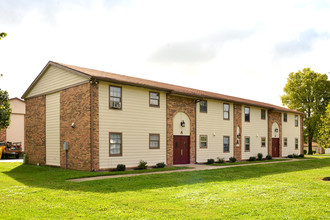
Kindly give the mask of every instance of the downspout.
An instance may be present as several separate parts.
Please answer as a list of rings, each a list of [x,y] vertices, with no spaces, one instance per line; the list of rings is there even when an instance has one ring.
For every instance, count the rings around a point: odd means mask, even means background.
[[[93,141],[94,135],[93,136],[94,122],[94,111],[93,104],[94,98],[93,89],[93,85],[97,83],[96,82],[94,79],[91,79],[90,82],[90,115],[91,120],[90,121],[90,149],[91,159],[90,157],[91,165],[90,170],[93,171],[94,171],[93,158],[93,145],[94,139]]]

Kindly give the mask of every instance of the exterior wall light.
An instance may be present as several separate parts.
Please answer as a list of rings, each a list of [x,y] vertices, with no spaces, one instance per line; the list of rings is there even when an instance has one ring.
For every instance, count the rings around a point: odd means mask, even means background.
[[[181,122],[181,127],[185,127],[185,123],[183,119]]]
[[[275,132],[278,133],[278,128],[277,129],[276,127]]]
[[[72,128],[75,128],[75,124],[74,121],[71,125]]]

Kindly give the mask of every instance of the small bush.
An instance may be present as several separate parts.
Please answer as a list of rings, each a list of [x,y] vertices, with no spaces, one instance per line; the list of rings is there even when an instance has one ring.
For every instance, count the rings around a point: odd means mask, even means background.
[[[126,165],[122,164],[118,164],[116,170],[119,171],[125,171],[126,169]]]
[[[307,154],[307,150],[304,150],[304,154]]]
[[[294,159],[295,158],[299,158],[299,155],[295,154],[293,154]]]
[[[267,155],[266,158],[267,160],[271,160],[272,158],[272,156],[271,155]]]
[[[139,162],[138,169],[142,169],[140,170],[144,169],[147,169],[147,162],[142,160]]]
[[[253,157],[249,157],[248,161],[255,161],[256,159],[256,157],[252,156]]]
[[[263,156],[263,154],[261,153],[259,153],[257,154],[258,160],[262,160]]]
[[[229,161],[233,163],[237,161],[238,160],[234,157],[230,157],[229,160]]]
[[[290,158],[293,158],[293,155],[289,155],[286,157]]]
[[[156,168],[164,168],[165,167],[165,163],[163,162],[159,163],[157,163],[156,166]]]
[[[304,154],[300,154],[299,157],[302,158],[304,157]]]
[[[206,164],[213,164],[215,162],[214,159],[208,159]]]
[[[312,154],[316,154],[316,151],[315,150],[311,151],[314,153]]]
[[[219,160],[216,162],[220,163],[224,163],[226,161],[222,158],[218,158],[220,157],[216,158]]]

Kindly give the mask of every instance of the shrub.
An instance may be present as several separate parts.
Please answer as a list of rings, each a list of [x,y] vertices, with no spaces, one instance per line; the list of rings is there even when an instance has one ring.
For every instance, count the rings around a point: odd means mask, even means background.
[[[147,169],[147,162],[142,160],[139,162],[138,169],[142,169],[140,170],[144,169]]]
[[[299,155],[295,154],[293,154],[294,159],[295,158],[299,158]]]
[[[215,162],[214,159],[208,159],[206,164],[213,164]]]
[[[300,154],[299,157],[303,158],[304,156],[304,154]]]
[[[118,164],[116,170],[119,171],[125,171],[126,169],[126,165],[122,164]]]
[[[216,162],[220,163],[224,163],[226,161],[222,158],[218,158],[220,157],[216,158],[219,160]]]
[[[237,159],[235,157],[231,157],[230,156],[229,161],[233,163],[236,162]]]
[[[311,151],[314,153],[312,154],[316,154],[316,151],[315,150]]]
[[[263,154],[261,153],[259,153],[257,154],[258,160],[262,160],[263,156]]]
[[[249,157],[248,161],[255,161],[256,159],[256,157],[252,156],[253,157]]]
[[[272,156],[271,155],[267,155],[266,158],[267,160],[271,160],[272,158]]]
[[[307,150],[304,150],[304,154],[307,154]]]
[[[165,167],[165,163],[163,162],[159,163],[157,163],[156,166],[156,168],[164,168]]]
[[[293,158],[293,155],[289,155],[286,157],[290,158]]]

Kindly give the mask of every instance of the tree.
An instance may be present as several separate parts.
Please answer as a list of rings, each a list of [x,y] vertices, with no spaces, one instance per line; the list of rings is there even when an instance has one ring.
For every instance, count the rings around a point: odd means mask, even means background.
[[[9,100],[9,96],[7,91],[4,91],[0,89],[0,130],[9,126],[10,120],[11,110]]]
[[[285,94],[281,96],[282,101],[283,105],[287,105],[290,109],[294,109],[305,113],[304,124],[305,127],[304,132],[306,134],[308,141],[308,154],[312,154],[312,142],[316,135],[317,137],[320,122],[320,118],[325,112],[326,106],[328,105],[330,98],[330,82],[326,74],[322,74],[314,72],[309,68],[305,68],[302,70],[295,73],[290,73],[288,77],[287,82],[283,90]]]
[[[0,40],[5,37],[7,36],[7,34],[3,32],[1,32],[0,35]]]
[[[326,110],[325,114],[321,116],[321,123],[319,132],[318,137],[317,139],[319,144],[324,148],[330,147],[330,103],[329,103],[326,109]]]

